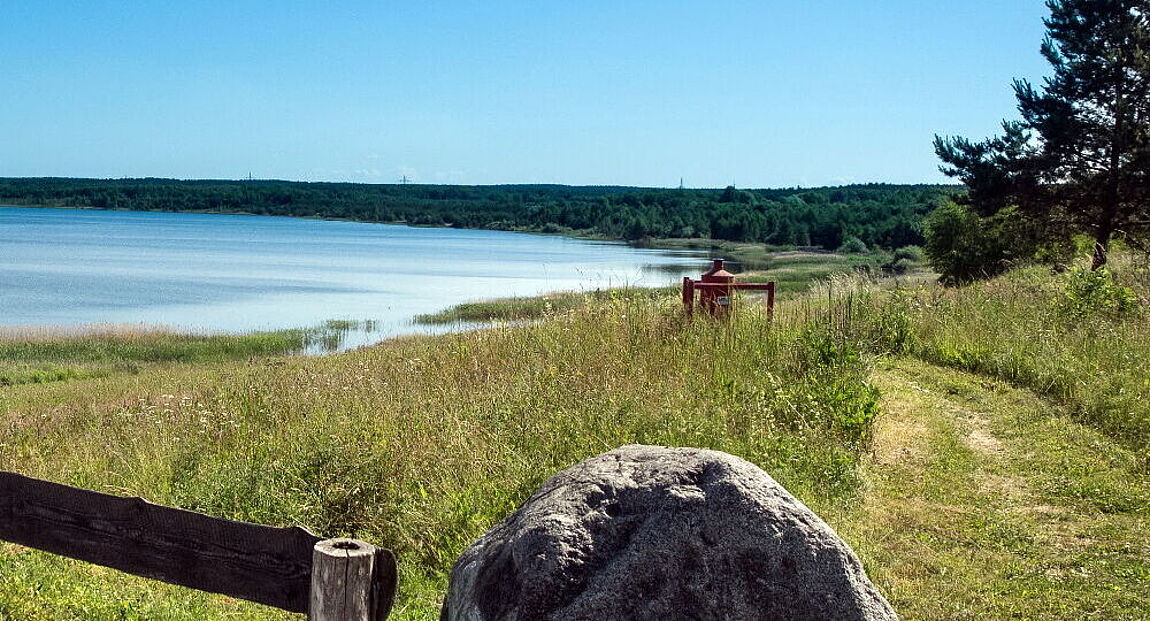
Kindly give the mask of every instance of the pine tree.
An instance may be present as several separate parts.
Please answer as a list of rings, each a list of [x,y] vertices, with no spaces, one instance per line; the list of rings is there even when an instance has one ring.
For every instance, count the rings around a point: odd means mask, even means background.
[[[1015,204],[1022,214],[1061,233],[1086,232],[1095,242],[1093,268],[1104,266],[1111,240],[1120,235],[1136,246],[1145,248],[1150,220],[1150,0],[1048,0],[1047,37],[1040,50],[1054,70],[1039,89],[1023,79],[1014,84],[1021,120],[1003,123],[1004,135],[975,144],[960,137],[935,138],[935,150],[946,165],[941,170],[962,180],[968,186],[970,207],[982,215],[990,215]]]

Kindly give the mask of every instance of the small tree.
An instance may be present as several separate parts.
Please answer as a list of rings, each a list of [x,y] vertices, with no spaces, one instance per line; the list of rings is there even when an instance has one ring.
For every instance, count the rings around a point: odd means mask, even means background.
[[[868,252],[868,248],[864,242],[856,236],[849,236],[844,241],[837,251],[841,253],[860,254]]]
[[[968,206],[949,202],[930,213],[924,221],[925,252],[933,269],[940,274],[940,280],[947,285],[959,285],[975,280],[994,276],[1034,255],[1038,243],[1034,228],[1029,222],[1019,217],[1016,208],[1009,207],[989,216],[981,216]]]
[[[1085,231],[1094,240],[1093,269],[1105,265],[1110,241],[1121,234],[1134,246],[1145,248],[1145,237],[1150,228],[1150,0],[1048,0],[1050,17],[1044,21],[1049,33],[1040,50],[1054,70],[1038,90],[1025,80],[1017,80],[1014,86],[1022,121],[1004,122],[1004,135],[977,144],[960,137],[935,138],[935,150],[944,163],[942,171],[963,181],[969,189],[968,203],[980,216],[988,216],[1014,204],[1024,216],[1063,236]]]

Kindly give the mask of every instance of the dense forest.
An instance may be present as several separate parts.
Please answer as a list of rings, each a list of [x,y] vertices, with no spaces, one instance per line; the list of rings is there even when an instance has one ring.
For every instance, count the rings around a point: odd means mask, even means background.
[[[251,180],[247,181],[140,179],[0,178],[0,204],[168,211],[215,212],[314,217],[424,225],[584,234],[627,240],[646,238],[698,237],[779,245],[837,248],[849,237],[857,237],[868,245],[892,248],[922,243],[920,219],[958,190],[955,186],[874,184],[808,189],[659,189],[605,186],[517,185],[484,186],[382,185]]]

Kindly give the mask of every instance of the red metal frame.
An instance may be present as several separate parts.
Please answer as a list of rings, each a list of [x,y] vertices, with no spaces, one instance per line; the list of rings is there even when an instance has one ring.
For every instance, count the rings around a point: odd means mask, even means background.
[[[729,308],[731,293],[736,290],[758,290],[767,292],[767,304],[768,315],[773,316],[775,301],[775,282],[761,283],[734,283],[734,276],[723,268],[724,259],[714,259],[713,267],[697,281],[687,277],[683,278],[682,296],[685,312],[688,317],[693,315],[695,303],[695,291],[699,293],[699,306],[711,316],[725,316]]]

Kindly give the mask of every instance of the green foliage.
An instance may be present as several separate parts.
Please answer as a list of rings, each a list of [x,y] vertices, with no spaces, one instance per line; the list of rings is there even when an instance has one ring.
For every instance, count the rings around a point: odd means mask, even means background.
[[[898,259],[890,264],[889,269],[893,274],[900,275],[905,274],[913,270],[919,263],[904,258],[902,259]]]
[[[847,230],[869,246],[894,247],[922,242],[917,226],[921,217],[956,189],[947,186],[874,184],[812,189],[670,189],[539,185],[467,186],[306,183],[279,181],[185,181],[162,179],[113,179],[0,178],[0,203],[23,205],[318,217],[350,220],[586,235],[622,240],[695,237],[786,246],[819,246],[830,249],[842,246]]]
[[[1119,233],[1142,246],[1150,230],[1150,117],[1144,113],[1150,106],[1150,31],[1145,20],[1147,8],[1142,1],[1048,0],[1050,17],[1044,21],[1048,33],[1041,49],[1053,72],[1038,89],[1025,80],[1016,80],[1014,86],[1021,120],[1003,123],[1004,135],[975,143],[960,137],[935,137],[935,150],[944,163],[944,172],[962,180],[969,190],[969,204],[983,217],[1015,206],[1036,226],[1046,226],[1049,234],[1065,239],[1076,233],[1089,233],[1094,242],[1093,269],[1105,265],[1110,240]]]
[[[943,284],[956,285],[994,276],[1001,273],[1011,266],[1025,261],[1033,257],[1037,247],[1034,232],[1026,221],[1020,218],[1015,210],[1007,208],[991,216],[980,216],[969,207],[955,203],[946,203],[930,214],[924,221],[925,246],[924,251],[933,269],[938,272]]]
[[[908,245],[895,250],[892,257],[894,261],[905,260],[914,263],[918,263],[925,260],[925,254],[921,246],[914,245]]]
[[[933,212],[924,220],[925,252],[933,269],[939,273],[942,282],[953,285],[995,275],[1005,269],[1005,249],[1000,240],[995,238],[984,225],[982,218],[968,208],[954,203],[947,203]]]
[[[855,236],[849,236],[844,241],[842,245],[836,250],[841,253],[856,254],[866,253],[868,250],[866,243],[857,237]]]
[[[861,352],[856,344],[849,341],[845,336],[827,328],[827,326],[817,325],[809,327],[803,331],[801,341],[803,346],[800,350],[805,353],[810,364],[816,368],[834,368],[858,364],[861,359]]]
[[[1116,283],[1109,270],[1103,268],[1096,270],[1087,270],[1080,267],[1073,267],[1067,274],[1065,291],[1059,305],[1059,310],[1070,319],[1082,319],[1099,316],[1113,319],[1126,318],[1140,309],[1137,296],[1133,289]]]
[[[923,249],[917,245],[909,245],[896,249],[893,253],[885,254],[881,266],[884,271],[897,275],[905,275],[923,267],[927,261]]]

